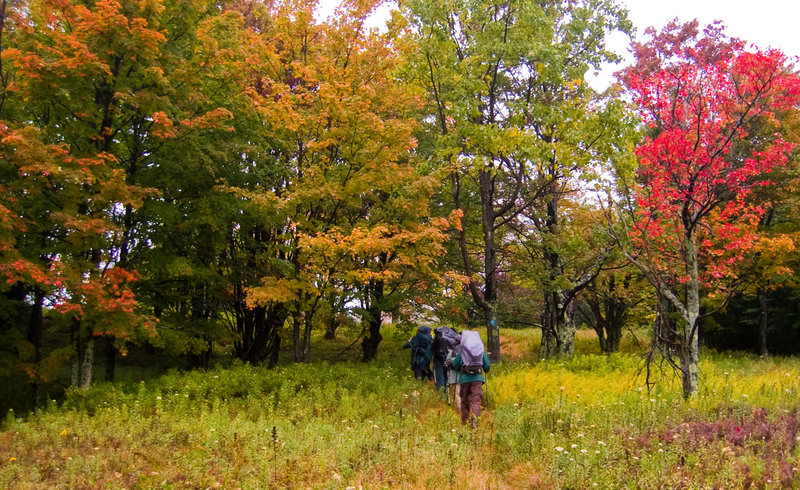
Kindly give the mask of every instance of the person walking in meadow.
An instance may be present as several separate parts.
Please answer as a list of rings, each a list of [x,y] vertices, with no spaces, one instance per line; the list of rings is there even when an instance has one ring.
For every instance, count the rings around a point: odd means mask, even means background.
[[[434,330],[433,353],[434,378],[437,389],[443,399],[450,403],[450,386],[458,384],[458,371],[452,368],[452,363],[456,356],[459,348],[461,336],[459,332],[449,327],[439,327]],[[459,396],[456,390],[456,403],[458,407]]]
[[[478,332],[465,330],[461,334],[461,341],[459,351],[453,362],[453,367],[460,372],[460,409],[462,424],[466,424],[469,419],[472,428],[476,427],[481,414],[481,406],[483,398],[483,386],[486,381],[484,374],[490,370],[490,361],[485,352],[483,343]]]
[[[417,333],[403,345],[404,349],[411,348],[411,367],[414,373],[416,379],[430,380],[433,379],[433,374],[430,368],[430,364],[433,352],[432,348],[433,340],[431,336],[431,328],[426,326],[421,326],[417,328]]]

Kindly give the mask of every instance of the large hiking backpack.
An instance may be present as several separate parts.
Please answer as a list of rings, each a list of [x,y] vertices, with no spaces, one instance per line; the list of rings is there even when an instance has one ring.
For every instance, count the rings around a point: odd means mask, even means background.
[[[430,327],[422,326],[418,328],[417,333],[410,341],[412,349],[412,366],[423,367],[427,366],[430,362],[432,354],[432,347],[433,339],[430,334],[431,330]]]
[[[482,372],[483,364],[484,346],[479,334],[477,331],[468,331],[464,330],[461,334],[460,352],[462,361],[461,373],[476,374]]]
[[[457,331],[449,327],[439,327],[434,330],[436,337],[434,342],[435,354],[439,359],[444,359],[446,364],[454,358],[460,346],[461,336]]]

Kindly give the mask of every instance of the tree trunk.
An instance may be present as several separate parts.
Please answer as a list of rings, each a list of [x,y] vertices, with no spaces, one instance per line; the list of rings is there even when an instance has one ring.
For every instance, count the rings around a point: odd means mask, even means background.
[[[686,298],[685,328],[682,340],[681,357],[681,368],[683,380],[683,397],[688,398],[697,393],[699,386],[699,343],[698,326],[700,313],[699,268],[695,238],[689,231],[686,238],[686,262],[689,279],[687,283]]]
[[[116,355],[117,351],[116,347],[114,345],[114,341],[113,337],[107,336],[105,338],[105,382],[113,382],[115,378]]]
[[[497,320],[497,316],[496,301],[488,305],[485,311],[487,338],[487,344],[486,353],[492,362],[498,362],[500,359],[500,332]]]
[[[625,305],[608,297],[601,299],[596,295],[592,295],[587,301],[594,317],[594,329],[598,337],[601,352],[605,354],[610,354],[618,351],[622,334],[622,329],[624,322],[624,311]]]
[[[303,350],[301,331],[301,327],[304,325],[304,312],[296,311],[292,316],[292,330],[293,352],[293,358],[294,362],[303,363],[303,358],[302,354]]]
[[[492,362],[499,362],[501,357],[500,348],[500,328],[497,318],[497,258],[495,224],[496,217],[494,207],[494,178],[490,172],[480,171],[479,176],[481,207],[481,219],[484,238],[484,280],[483,301],[484,319],[487,332],[487,344],[486,348],[487,354]]]
[[[310,352],[311,334],[313,326],[312,322],[313,318],[313,314],[306,317],[304,325],[303,338],[302,363],[310,363],[311,361]]]
[[[258,364],[267,361],[268,367],[273,367],[277,364],[279,356],[280,342],[279,332],[288,316],[287,310],[281,304],[272,304],[268,306],[258,306],[251,308],[247,305],[245,296],[241,287],[237,287],[237,297],[234,303],[234,309],[237,338],[234,344],[234,352],[238,359],[254,364]]]
[[[368,362],[374,360],[377,355],[378,346],[382,340],[382,336],[380,332],[381,322],[380,313],[382,312],[379,309],[375,310],[371,310],[369,314],[367,335],[362,342],[363,361]]]
[[[566,300],[560,292],[550,292],[545,299],[545,305],[542,320],[542,343],[539,354],[539,360],[553,359],[557,357],[572,358],[575,353],[575,344],[574,340],[576,330],[574,322],[574,301],[564,304]]]
[[[759,338],[760,355],[765,356],[769,356],[767,338],[768,314],[768,300],[767,291],[763,288],[758,288],[758,297],[760,309]]]
[[[325,326],[325,330],[324,339],[329,340],[336,340],[336,331],[338,327],[338,322],[335,313],[328,319]]]
[[[570,359],[574,357],[575,351],[575,337],[576,329],[574,319],[574,305],[575,303],[574,299],[564,305],[558,318],[559,321],[557,330],[558,334],[558,340],[559,356]]]
[[[198,353],[190,353],[188,357],[188,362],[192,368],[208,368],[210,364],[211,357],[213,352],[213,342],[209,337],[204,337],[206,345],[205,349]]]
[[[312,314],[307,314],[303,310],[299,313],[294,315],[293,322],[293,333],[294,361],[300,363],[310,363],[310,341],[312,326]]]
[[[332,294],[330,298],[331,310],[330,317],[326,318],[325,325],[326,328],[324,338],[328,340],[332,340],[336,338],[336,331],[339,325],[339,321],[338,318],[340,314],[343,314],[345,301],[344,295],[341,296]]]
[[[606,318],[605,325],[606,336],[605,349],[601,352],[608,353],[618,352],[622,335],[622,330],[625,322],[626,312],[626,307],[621,300],[611,298],[607,302]]]
[[[85,390],[91,389],[94,360],[94,354],[95,340],[91,338],[86,341],[80,367],[80,377],[78,386]]]
[[[367,287],[368,306],[367,309],[367,335],[362,342],[362,351],[363,355],[362,360],[366,362],[372,361],[377,355],[377,350],[382,338],[380,331],[382,310],[381,306],[384,292],[384,285],[383,281],[375,281],[373,279]]]
[[[71,379],[70,386],[79,386],[80,380],[80,365],[83,353],[83,344],[80,333],[80,320],[74,317],[73,319],[70,332],[70,336],[74,351],[74,358],[72,359],[71,374]]]
[[[622,330],[621,325],[609,322],[606,331],[607,335],[605,345],[605,349],[602,350],[603,353],[609,354],[620,351],[619,350],[622,334]]]
[[[481,169],[478,173],[481,208],[481,225],[483,233],[483,264],[484,282],[482,292],[474,278],[476,272],[473,268],[467,237],[466,228],[463,222],[458,232],[458,243],[465,274],[470,280],[468,284],[469,291],[474,303],[483,315],[483,321],[487,331],[487,343],[486,348],[487,354],[492,362],[498,362],[500,358],[500,329],[496,313],[497,303],[497,260],[495,242],[495,222],[497,218],[494,207],[495,188],[493,173]],[[452,197],[456,209],[463,211],[460,199],[460,177],[454,173],[450,175],[452,186]]]
[[[43,327],[43,315],[44,293],[37,287],[34,294],[34,303],[32,307],[27,337],[28,342],[32,345],[34,352],[33,360],[37,365],[41,360],[41,346]],[[32,406],[35,410],[39,408],[40,404],[40,387],[38,381],[34,380],[30,386],[30,390]]]
[[[555,293],[550,292],[546,292],[545,295],[541,321],[542,329],[541,347],[539,353],[539,360],[551,359],[557,356],[558,348],[558,335],[556,329],[558,311],[557,301]]]
[[[688,335],[684,338],[684,342],[680,354],[680,366],[682,374],[683,397],[688,398],[697,393],[699,386],[699,345],[697,332],[695,329],[693,335],[691,335],[692,329],[687,328]]]
[[[542,318],[543,338],[539,355],[539,359],[549,359],[557,356],[570,358],[574,356],[574,346],[575,328],[573,318],[574,313],[572,292],[564,289],[558,285],[563,272],[560,254],[546,243],[544,244],[543,259],[548,271],[547,282],[545,290],[544,312]],[[545,234],[555,238],[559,232],[559,192],[554,190],[546,204]]]

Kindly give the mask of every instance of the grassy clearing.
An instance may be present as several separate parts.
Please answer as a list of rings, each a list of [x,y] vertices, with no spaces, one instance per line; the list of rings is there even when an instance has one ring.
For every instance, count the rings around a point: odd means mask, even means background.
[[[272,370],[237,364],[205,371],[173,372],[151,380],[99,385],[88,392],[71,391],[64,402],[22,419],[9,412],[0,432],[0,488],[164,488],[292,488],[439,488],[457,484],[466,488],[580,488],[746,487],[791,488],[800,486],[798,451],[800,361],[792,358],[761,359],[753,356],[705,353],[702,365],[702,391],[696,398],[684,402],[678,382],[667,374],[650,393],[645,389],[640,357],[631,343],[623,353],[601,357],[591,333],[582,333],[577,346],[581,354],[571,361],[534,362],[538,338],[533,331],[504,331],[503,347],[508,359],[488,373],[487,410],[478,430],[463,429],[454,410],[439,399],[431,385],[411,379],[400,337],[388,331],[379,361],[368,365],[350,360],[320,361],[311,365],[288,365]],[[320,358],[335,359],[347,344],[339,341],[317,349]]]

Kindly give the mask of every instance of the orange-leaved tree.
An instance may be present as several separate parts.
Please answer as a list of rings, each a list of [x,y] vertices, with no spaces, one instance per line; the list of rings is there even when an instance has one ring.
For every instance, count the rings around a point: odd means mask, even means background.
[[[240,290],[250,311],[258,311],[264,320],[253,329],[242,323],[237,351],[242,358],[254,360],[252,353],[275,348],[274,335],[286,320],[291,321],[295,361],[308,362],[311,329],[318,323],[320,310],[330,311],[343,302],[357,306],[364,325],[363,359],[372,360],[379,344],[381,311],[398,311],[403,298],[420,285],[421,277],[432,273],[445,222],[429,219],[427,202],[437,182],[419,172],[418,163],[407,155],[416,143],[412,135],[415,125],[409,112],[417,100],[391,77],[399,55],[392,42],[397,33],[368,30],[366,21],[379,2],[367,1],[344,2],[325,22],[315,19],[316,2],[290,1],[273,3],[258,16],[242,7],[244,23],[254,34],[248,39],[252,63],[246,70],[252,103],[262,122],[258,147],[244,157],[242,164],[263,179],[230,186],[231,191],[243,197],[247,220],[240,221],[242,252],[248,246],[259,255],[243,254],[253,273]]]
[[[3,120],[8,128],[3,147],[6,170],[3,183],[11,192],[7,206],[22,223],[14,245],[25,258],[57,276],[59,285],[38,295],[35,284],[25,286],[35,291],[34,309],[41,314],[43,304],[53,304],[62,313],[75,343],[73,358],[82,365],[75,367],[73,382],[85,387],[90,384],[95,338],[107,338],[111,353],[125,349],[126,341],[153,337],[151,312],[137,309],[130,293],[136,278],[133,253],[149,246],[146,233],[153,223],[137,212],[146,200],[158,197],[158,189],[144,184],[142,176],[159,167],[159,160],[180,158],[170,140],[211,127],[223,130],[231,114],[218,108],[207,109],[186,87],[192,85],[182,55],[187,49],[178,10],[188,7],[184,2],[107,0],[86,3],[57,0],[40,0],[17,3],[13,38],[4,38],[3,63],[5,74]],[[213,5],[204,8],[212,13],[220,8]]]

